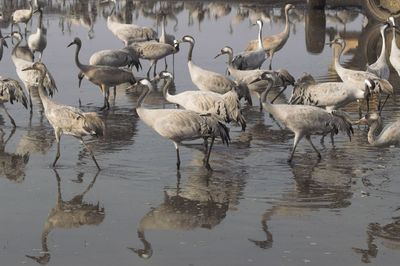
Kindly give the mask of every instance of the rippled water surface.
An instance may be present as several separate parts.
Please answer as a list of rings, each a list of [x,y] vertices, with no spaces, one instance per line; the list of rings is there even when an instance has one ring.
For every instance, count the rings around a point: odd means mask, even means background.
[[[59,89],[53,100],[78,107],[79,99],[84,110],[97,111],[105,120],[107,131],[105,138],[89,141],[103,170],[98,172],[90,156],[74,138],[63,136],[61,142],[61,157],[55,171],[51,166],[56,150],[53,130],[45,118],[41,118],[37,95],[34,99],[33,117],[29,123],[29,112],[19,104],[5,104],[18,125],[14,131],[4,112],[0,118],[0,265],[11,265],[144,265],[358,265],[370,262],[374,265],[398,265],[400,257],[400,178],[400,157],[398,148],[374,148],[367,143],[367,130],[356,127],[351,143],[343,136],[336,137],[334,148],[327,139],[323,145],[314,137],[323,157],[320,161],[306,141],[301,141],[292,164],[286,162],[294,135],[278,126],[267,113],[259,111],[257,97],[253,97],[254,106],[243,105],[248,125],[246,132],[241,132],[239,127],[231,126],[232,143],[227,147],[217,141],[211,156],[212,173],[202,167],[203,149],[200,141],[190,142],[181,149],[181,172],[176,171],[174,145],[162,138],[138,119],[133,110],[140,92],[119,86],[110,111],[101,113],[102,99],[99,89],[85,79],[78,89],[77,70],[73,59],[75,48],[66,46],[77,36],[82,39],[81,61],[87,62],[91,54],[101,49],[122,48],[122,43],[106,28],[106,18],[113,5],[100,5],[99,1],[53,1],[44,1],[44,23],[47,28],[48,45],[42,58],[53,74]],[[249,40],[256,38],[257,28],[250,25],[258,18],[264,19],[264,36],[282,31],[284,27],[283,1],[273,1],[232,3],[226,2],[196,2],[118,1],[117,10],[126,22],[160,29],[159,11],[163,9],[167,17],[166,31],[178,38],[190,33],[196,40],[193,57],[195,64],[224,74],[226,58],[212,59],[227,44],[237,51],[242,51]],[[287,43],[274,57],[273,68],[286,68],[296,79],[306,71],[320,81],[339,80],[332,66],[332,49],[323,44],[340,32],[348,44],[342,63],[348,67],[364,69],[366,64],[373,62],[380,51],[379,23],[359,1],[327,1],[327,8],[321,11],[312,10],[305,1],[292,1],[297,7],[291,13],[291,34]],[[194,89],[186,64],[188,45],[184,43],[175,58],[174,72],[177,92]],[[26,1],[3,1],[1,5],[3,34],[10,32],[10,16],[12,11],[27,6]],[[7,77],[18,78],[10,56],[12,44],[8,38],[9,49],[5,49],[0,66],[0,74]],[[385,124],[399,118],[400,108],[396,96],[389,100],[383,114]],[[160,92],[154,92],[146,99],[146,106],[153,108],[176,108],[164,101]],[[399,78],[392,68],[390,80],[398,94]],[[358,116],[357,104],[345,108],[355,120]],[[137,76],[144,76],[150,63],[142,59],[143,70]],[[286,102],[290,95],[290,88],[278,101]],[[37,15],[27,27],[35,31]],[[392,37],[390,32],[387,36],[388,48]],[[164,68],[164,62],[159,62],[158,69]],[[170,71],[173,58],[168,58]]]

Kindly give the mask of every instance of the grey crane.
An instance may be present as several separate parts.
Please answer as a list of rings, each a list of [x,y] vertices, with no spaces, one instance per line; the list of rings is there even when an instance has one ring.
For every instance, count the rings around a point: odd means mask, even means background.
[[[168,79],[163,89],[163,94],[166,100],[169,102],[177,104],[187,110],[194,111],[198,113],[212,113],[216,114],[224,121],[228,123],[232,121],[239,123],[244,131],[246,127],[246,121],[241,112],[239,98],[237,92],[233,90],[223,94],[221,94],[209,91],[186,91],[172,96],[169,92],[169,88],[173,81],[173,75],[163,70],[160,74],[160,78]]]
[[[35,52],[39,52],[40,53],[39,60],[40,62],[42,60],[43,52],[47,45],[47,39],[46,34],[47,36],[47,30],[43,25],[42,21],[43,17],[43,12],[41,8],[39,7],[38,9],[33,12],[35,13],[39,13],[39,17],[37,29],[36,33],[31,34],[28,38],[27,41],[29,47],[33,54],[35,54]]]
[[[292,161],[294,153],[299,142],[304,137],[305,137],[319,157],[321,159],[321,154],[314,145],[311,140],[311,135],[325,135],[333,131],[337,133],[340,131],[346,133],[350,138],[353,131],[351,123],[346,117],[338,112],[329,112],[321,108],[313,106],[302,105],[272,104],[266,101],[267,94],[272,89],[272,81],[268,75],[263,75],[262,78],[271,80],[268,87],[261,95],[263,106],[266,112],[270,113],[274,118],[295,134],[293,146],[288,162]]]
[[[22,88],[18,82],[19,81],[13,80],[15,79],[5,78],[0,76],[0,108],[3,109],[3,110],[10,120],[11,124],[15,127],[16,127],[15,121],[14,120],[5,107],[4,103],[9,102],[13,105],[14,101],[19,102],[26,108],[27,108],[27,103],[28,101],[26,96]]]
[[[379,56],[375,62],[367,67],[367,72],[373,73],[374,74],[380,78],[388,80],[389,79],[390,71],[389,66],[386,59],[386,42],[385,33],[386,29],[390,27],[390,23],[386,22],[380,27],[380,32],[382,39],[382,45],[381,52]]]
[[[347,82],[331,82],[317,83],[311,75],[306,74],[298,80],[296,86],[294,86],[291,98],[289,101],[290,104],[297,104],[312,105],[325,108],[328,111],[332,111],[344,107],[348,104],[357,100],[366,100],[369,112],[369,100],[372,94],[377,90],[375,82],[371,79],[365,79],[365,88],[362,89]],[[361,108],[360,113],[361,115]]]
[[[102,50],[92,54],[89,60],[89,65],[99,65],[115,67],[126,67],[131,68],[129,67],[135,66],[136,70],[139,71],[139,68],[142,68],[137,51],[129,46],[127,46],[121,49],[112,49]],[[81,82],[84,76],[81,72],[78,76],[79,82],[79,87],[81,86]],[[113,90],[114,98],[116,97],[116,87],[115,85]]]
[[[192,55],[195,42],[194,37],[185,34],[181,41],[189,43],[190,45],[188,53],[188,67],[192,82],[202,91],[212,91],[218,93],[223,94],[234,89],[238,92],[240,100],[244,96],[246,100],[251,106],[252,104],[251,96],[248,88],[246,84],[241,83],[237,84],[232,80],[218,73],[203,69],[193,63],[192,59]]]
[[[266,59],[267,55],[264,49],[264,47],[262,37],[262,32],[263,24],[262,20],[258,19],[255,23],[259,26],[258,37],[258,45],[257,49],[254,49],[250,51],[245,51],[238,54],[234,56],[232,60],[232,64],[236,69],[243,70],[248,70],[259,69]]]
[[[337,73],[343,82],[348,82],[354,86],[358,86],[360,89],[364,89],[364,83],[366,79],[372,80],[378,84],[379,91],[378,92],[379,94],[383,92],[383,93],[387,94],[387,98],[388,97],[393,94],[393,87],[390,82],[385,79],[379,78],[376,74],[365,71],[348,69],[343,67],[340,63],[340,58],[345,48],[345,42],[342,38],[338,37],[328,44],[332,46],[334,51],[334,63],[335,69]],[[382,102],[379,99],[379,109]]]
[[[11,36],[17,39],[17,42],[14,47],[12,53],[12,60],[16,68],[16,71],[18,76],[24,84],[26,90],[29,98],[30,110],[31,115],[32,113],[33,107],[31,93],[31,89],[38,87],[38,78],[41,74],[37,71],[23,71],[21,70],[32,65],[32,61],[28,61],[23,58],[19,58],[16,53],[17,53],[17,49],[22,40],[22,35],[18,32],[13,32]],[[56,83],[51,74],[47,70],[43,86],[48,90],[48,93],[51,97],[57,89]]]
[[[395,69],[399,76],[400,76],[400,50],[398,46],[397,47],[396,36],[396,28],[395,21],[393,17],[389,17],[389,21],[391,22],[392,26],[392,38],[390,55],[389,60],[393,67]]]
[[[142,59],[150,60],[151,64],[147,72],[148,79],[152,67],[153,69],[153,76],[156,76],[156,65],[157,61],[170,55],[179,52],[179,40],[174,40],[173,46],[167,43],[163,43],[154,41],[149,41],[145,42],[135,43],[131,45],[137,52]]]
[[[361,119],[354,123],[357,124],[366,124],[369,126],[368,137],[368,141],[371,145],[380,147],[393,145],[398,146],[400,145],[400,120],[398,120],[385,126],[379,134],[379,129],[381,129],[383,125],[381,117],[380,112],[372,112],[367,114]]]
[[[141,120],[163,137],[172,141],[175,146],[177,158],[177,168],[179,171],[180,165],[179,147],[182,141],[211,137],[211,143],[203,162],[205,167],[210,170],[211,168],[209,162],[210,155],[215,138],[218,136],[222,139],[222,142],[228,144],[230,139],[229,130],[219,119],[215,114],[200,114],[193,111],[180,109],[147,109],[142,107],[142,103],[148,94],[154,88],[148,79],[142,79],[139,83],[146,86],[138,100],[136,111]]]
[[[233,57],[233,50],[230,46],[225,46],[219,51],[221,52],[214,57],[216,58],[224,54],[228,55],[228,70],[230,74],[235,80],[238,84],[246,84],[249,90],[256,93],[260,101],[260,110],[262,110],[262,105],[260,96],[267,86],[269,81],[261,78],[262,74],[269,74],[273,82],[273,87],[283,87],[281,93],[285,90],[288,85],[294,85],[295,81],[294,77],[285,69],[271,70],[260,69],[250,70],[239,70],[234,67],[232,63]],[[253,81],[259,78],[259,81],[255,82]]]
[[[99,86],[103,94],[104,102],[102,110],[106,108],[109,109],[109,88],[120,84],[127,83],[133,84],[137,82],[132,72],[121,69],[117,67],[88,65],[82,64],[79,59],[79,53],[81,49],[82,45],[80,38],[76,37],[68,46],[76,45],[75,56],[75,62],[77,66],[81,72],[80,77],[84,76],[95,85]]]
[[[91,55],[89,62],[90,65],[100,65],[118,67],[130,67],[134,66],[138,72],[140,67],[142,67],[139,58],[139,56],[135,49],[128,46],[121,49],[110,49],[98,51]]]
[[[269,36],[263,38],[263,44],[264,48],[269,56],[270,60],[269,69],[271,69],[272,61],[274,54],[275,53],[281,49],[286,43],[288,39],[290,34],[290,30],[289,11],[294,8],[295,8],[295,6],[291,4],[286,4],[285,7],[285,17],[286,21],[284,30],[281,32],[275,35]],[[248,44],[245,50],[246,51],[253,51],[257,49],[258,47],[258,42],[257,40],[253,40],[248,43]]]
[[[52,165],[55,166],[60,156],[60,141],[62,134],[70,135],[80,140],[82,144],[89,152],[98,169],[101,170],[91,149],[85,144],[83,137],[88,135],[95,136],[103,136],[105,128],[104,124],[100,117],[95,112],[85,112],[73,107],[59,104],[52,101],[48,97],[43,85],[47,70],[46,66],[40,62],[36,62],[31,66],[24,69],[22,71],[34,70],[39,71],[39,95],[44,107],[44,113],[54,130],[57,144],[57,151],[55,159]]]
[[[29,9],[21,9],[17,10],[12,13],[11,32],[13,32],[13,28],[14,24],[17,24],[18,28],[19,27],[18,23],[24,23],[25,25],[25,35],[27,31],[27,25],[30,20],[32,17],[34,10],[32,5],[32,1],[28,1],[29,7]]]

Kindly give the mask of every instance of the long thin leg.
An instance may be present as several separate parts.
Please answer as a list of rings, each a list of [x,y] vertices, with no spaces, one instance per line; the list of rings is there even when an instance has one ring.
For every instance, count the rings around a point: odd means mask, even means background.
[[[287,161],[290,162],[292,161],[294,153],[300,140],[303,137],[301,137],[297,134],[295,134],[295,136],[293,146],[290,157],[289,157]]]
[[[275,53],[271,52],[270,55],[270,59],[269,70],[273,69],[272,68],[272,64],[273,54]]]
[[[153,77],[157,76],[156,75],[156,69],[158,60],[154,61],[157,63],[154,64],[153,73]]]
[[[210,142],[210,147],[209,147],[207,155],[204,161],[204,165],[208,170],[212,170],[212,169],[209,163],[209,160],[211,152],[215,138],[216,137],[212,137],[211,144]]]
[[[33,112],[33,106],[31,93],[31,89],[30,87],[26,90],[28,90],[29,102],[30,110],[30,114],[34,113]]]
[[[179,148],[179,144],[175,142],[174,141],[175,149],[176,149],[177,161],[176,166],[177,164],[177,170],[181,169],[180,168],[180,162],[181,164],[180,159]]]
[[[53,166],[53,168],[55,167],[56,163],[60,157],[60,145],[61,133],[62,133],[60,129],[56,128],[55,129],[55,134],[57,145],[57,151],[55,159],[52,166]]]
[[[321,155],[320,153],[316,148],[312,142],[310,136],[308,136],[310,135],[306,136],[307,141],[308,141],[316,153],[317,153],[319,159],[320,157],[321,159]]]
[[[96,159],[91,149],[87,146],[82,138],[80,138],[80,140],[85,149],[87,149],[89,152],[93,160],[99,171],[102,169],[98,166],[100,165],[98,164]]]
[[[4,111],[6,115],[7,115],[10,120],[10,121],[14,128],[16,127],[15,121],[14,120],[10,114],[8,112],[3,103],[1,103],[0,106]]]
[[[150,73],[151,69],[154,65],[156,62],[155,60],[152,60],[149,68],[146,75],[149,80],[150,78]]]

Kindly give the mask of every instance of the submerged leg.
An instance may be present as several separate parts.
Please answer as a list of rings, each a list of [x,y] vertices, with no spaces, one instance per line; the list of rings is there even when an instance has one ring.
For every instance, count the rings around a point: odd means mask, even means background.
[[[204,158],[203,165],[207,168],[205,169],[211,170],[212,170],[212,169],[209,163],[209,160],[211,152],[215,138],[216,137],[212,137],[209,149],[208,150],[206,157]]]
[[[301,137],[297,134],[295,134],[295,136],[292,150],[290,156],[287,161],[287,162],[291,162],[293,158],[294,153],[300,140],[303,137]]]
[[[310,136],[308,136],[310,135],[306,136],[307,141],[308,141],[316,153],[317,153],[319,159],[320,157],[321,159],[321,155],[320,153],[316,148],[312,142]]]
[[[56,128],[53,130],[55,130],[55,134],[57,145],[57,150],[55,159],[52,165],[54,169],[56,163],[60,157],[60,141],[61,135],[62,133],[60,129]]]
[[[82,138],[80,138],[80,140],[85,149],[87,149],[89,152],[95,164],[98,169],[98,170],[102,170],[101,169],[98,164],[96,159],[91,149],[87,146]]]
[[[14,120],[10,114],[8,112],[3,103],[1,103],[0,106],[4,111],[6,115],[7,115],[10,120],[10,121],[14,128],[16,127],[15,121]]]
[[[177,170],[181,169],[180,168],[180,162],[181,164],[180,160],[179,149],[179,144],[175,142],[174,141],[175,149],[176,149],[177,161],[176,166],[177,164]]]

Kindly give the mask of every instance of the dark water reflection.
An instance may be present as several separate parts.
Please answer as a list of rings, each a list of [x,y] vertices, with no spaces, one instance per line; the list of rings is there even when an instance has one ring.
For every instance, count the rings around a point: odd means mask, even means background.
[[[57,172],[48,169],[55,154],[53,130],[40,112],[41,101],[34,92],[34,112],[30,123],[28,112],[17,106],[6,103],[18,126],[14,131],[5,118],[0,121],[0,177],[0,227],[0,261],[6,265],[28,264],[71,265],[129,265],[263,265],[267,261],[272,265],[322,265],[354,265],[371,262],[377,265],[397,265],[399,256],[399,230],[398,207],[400,182],[397,177],[400,167],[398,150],[390,147],[383,149],[368,146],[366,129],[357,127],[351,142],[341,135],[336,138],[335,146],[315,140],[323,157],[319,161],[309,146],[302,141],[291,165],[286,160],[293,141],[293,134],[274,121],[267,113],[259,111],[258,100],[253,96],[254,106],[244,105],[243,113],[248,125],[246,132],[241,132],[239,127],[231,126],[232,143],[227,148],[217,140],[211,156],[212,173],[202,167],[204,152],[200,142],[189,143],[182,146],[182,170],[176,173],[174,147],[142,123],[133,110],[143,88],[128,89],[126,84],[118,86],[116,99],[111,98],[111,111],[99,112],[102,101],[98,88],[85,79],[78,89],[77,70],[73,60],[73,51],[66,47],[76,35],[82,39],[81,61],[86,63],[91,54],[102,49],[121,49],[122,43],[107,29],[106,20],[113,7],[98,0],[80,1],[32,1],[44,7],[44,25],[48,30],[48,45],[42,58],[56,79],[59,90],[54,97],[56,101],[99,113],[106,123],[106,137],[87,141],[103,170],[98,174],[89,154],[74,138],[63,137],[61,143],[62,154]],[[264,22],[264,36],[280,32],[285,25],[284,2],[277,1],[117,1],[118,18],[123,22],[149,26],[160,32],[162,20],[166,17],[166,32],[180,38],[189,33],[197,39],[193,59],[201,67],[225,74],[225,61],[212,59],[222,47],[228,45],[240,52],[257,33],[251,25],[260,17]],[[375,62],[382,45],[379,33],[380,15],[361,1],[326,1],[326,7],[318,9],[307,1],[295,0],[296,9],[290,13],[291,34],[287,43],[274,57],[273,68],[286,68],[296,79],[306,72],[310,73],[319,81],[339,80],[333,65],[333,51],[324,44],[339,34],[348,42],[342,61],[345,67],[365,70],[365,64]],[[175,91],[194,90],[186,65],[187,46],[182,44],[172,71],[172,60],[168,59],[169,70],[175,73]],[[1,12],[0,25],[3,35],[10,30],[11,15],[14,10],[28,6],[26,1],[0,0]],[[147,97],[145,105],[150,108],[175,108],[162,98],[163,82],[159,82],[156,90]],[[400,109],[396,95],[388,103],[383,112],[385,124],[399,119]],[[4,52],[0,67],[1,76],[17,77],[8,47]],[[392,68],[389,80],[397,91],[400,79]],[[285,104],[290,96],[290,88],[275,101]],[[345,108],[353,118],[357,117],[357,104]],[[143,69],[134,76],[143,77],[150,63],[142,60]],[[37,15],[27,27],[35,33]],[[389,52],[392,34],[386,34],[386,47]],[[268,96],[274,99],[279,91],[272,91]],[[159,62],[158,70],[164,69],[164,62]]]

